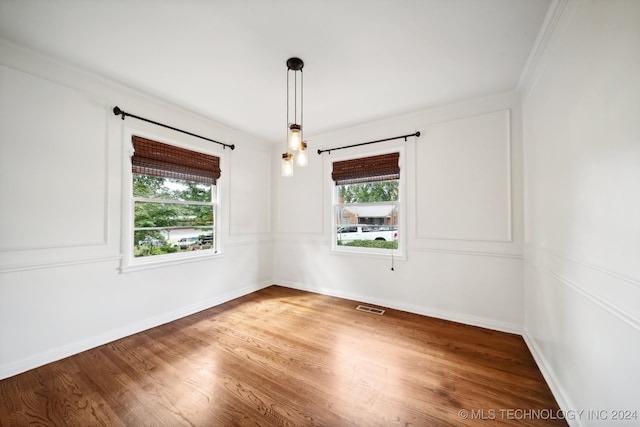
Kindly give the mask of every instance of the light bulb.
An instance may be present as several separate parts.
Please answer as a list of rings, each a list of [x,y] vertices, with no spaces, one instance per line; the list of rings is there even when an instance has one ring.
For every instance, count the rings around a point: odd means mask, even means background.
[[[290,124],[289,128],[288,143],[288,149],[291,151],[295,151],[299,149],[301,144],[301,130],[300,126],[294,123],[295,124]]]
[[[300,149],[299,152],[296,157],[296,162],[298,166],[303,167],[308,165],[308,158],[307,143],[303,141],[300,145]]]
[[[290,153],[284,153],[282,156],[282,165],[281,172],[283,177],[289,177],[293,176],[293,155]]]

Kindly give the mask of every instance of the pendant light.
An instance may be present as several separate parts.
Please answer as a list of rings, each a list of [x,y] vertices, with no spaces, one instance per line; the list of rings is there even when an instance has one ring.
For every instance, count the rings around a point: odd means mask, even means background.
[[[293,123],[289,124],[288,145],[288,150],[295,151],[299,149],[301,140],[300,139],[301,127],[297,124]]]
[[[305,166],[309,163],[306,149],[307,145],[303,140],[303,131],[302,127],[303,117],[303,83],[302,70],[304,63],[300,58],[292,57],[287,60],[287,150],[282,156],[282,176],[293,176],[293,153],[297,151],[296,160],[297,166]],[[289,78],[292,71],[293,73],[293,79]],[[292,92],[293,97],[289,96]]]
[[[281,171],[283,177],[289,177],[293,176],[293,155],[290,153],[284,153],[282,156],[282,167]]]
[[[301,142],[299,151],[296,156],[296,162],[297,166],[303,167],[308,165],[308,157],[307,144],[305,141]]]

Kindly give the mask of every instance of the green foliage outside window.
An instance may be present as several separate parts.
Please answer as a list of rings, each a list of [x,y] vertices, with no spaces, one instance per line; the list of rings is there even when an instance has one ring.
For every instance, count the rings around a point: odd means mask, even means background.
[[[378,204],[388,206],[390,210],[395,210],[396,203],[388,203],[399,201],[399,180],[392,180],[390,181],[374,182],[355,184],[338,185],[338,194],[342,200],[342,207],[339,207],[339,212],[343,212],[343,208],[348,211],[350,203],[354,207],[360,204]],[[338,236],[337,244],[341,246],[362,247],[384,249],[398,249],[398,242],[396,239],[390,240],[374,240],[376,239],[365,240],[359,239],[351,241],[344,241],[340,239],[346,235]],[[378,224],[381,226],[397,226],[396,218],[392,217],[386,219],[382,218],[378,218],[368,221],[362,218],[358,218],[359,224]],[[339,220],[342,220],[342,214],[338,220],[338,227],[345,225]],[[369,230],[378,230],[373,225]]]
[[[340,196],[344,197],[344,203],[367,203],[393,201],[398,201],[399,181],[395,180],[393,181],[376,182],[370,183],[354,184],[340,185],[338,189]]]
[[[133,174],[133,197],[148,199],[143,201],[139,200],[134,202],[134,256],[137,257],[170,253],[186,250],[203,249],[209,249],[213,247],[214,210],[212,205],[163,203],[163,200],[193,202],[212,202],[212,185],[188,181]],[[165,235],[171,235],[171,230],[180,229],[194,229],[199,231],[198,239],[187,247],[172,246],[172,242],[168,241]]]
[[[337,242],[339,246],[349,246],[364,247],[386,249],[398,249],[398,241],[370,240],[355,240],[347,243],[340,241]]]

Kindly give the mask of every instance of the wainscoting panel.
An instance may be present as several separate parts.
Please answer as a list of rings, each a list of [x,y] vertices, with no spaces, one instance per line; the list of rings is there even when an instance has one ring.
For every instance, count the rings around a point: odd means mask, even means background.
[[[416,207],[417,237],[424,239],[474,240],[508,242],[512,241],[511,224],[511,160],[510,109],[437,123],[427,127],[416,144]]]
[[[3,219],[0,225],[0,251],[72,247],[106,244],[108,228],[107,214],[108,204],[107,106],[105,101],[91,94],[5,66],[0,66],[0,183],[0,204],[3,208]]]

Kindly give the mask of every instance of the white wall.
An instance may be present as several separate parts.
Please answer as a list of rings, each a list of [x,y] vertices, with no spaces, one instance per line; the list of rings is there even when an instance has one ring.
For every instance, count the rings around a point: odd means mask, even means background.
[[[562,408],[589,411],[637,409],[637,386],[640,382],[640,120],[640,2],[587,0],[555,1],[556,19],[547,20],[552,36],[542,40],[522,91],[522,108],[519,94],[505,94],[421,112],[323,135],[309,135],[311,164],[289,180],[279,177],[279,147],[264,150],[264,142],[104,80],[0,42],[0,379],[22,371],[203,309],[275,282],[286,285],[507,331],[522,332]],[[114,106],[238,146],[235,152],[222,151],[221,212],[224,258],[120,274],[121,254],[123,126],[200,147],[207,143],[128,118],[124,123],[110,112]],[[403,149],[404,220],[401,238],[407,254],[390,271],[391,259],[331,253],[331,160],[346,154],[368,155],[380,149],[376,145],[318,156],[315,150],[409,133],[421,130],[421,138],[383,144]],[[598,424],[585,413],[573,425]]]
[[[273,164],[274,182],[275,237],[274,266],[275,282],[292,287],[320,292],[511,332],[520,332],[523,318],[522,257],[523,235],[520,103],[517,94],[504,94],[438,109],[433,109],[328,134],[309,136],[311,156],[309,168],[296,168],[294,178],[280,178],[276,154],[285,147],[275,147]],[[331,162],[347,155],[368,155],[395,147],[401,150],[401,179],[404,183],[401,242],[406,247],[406,260],[395,260],[395,270],[391,271],[391,258],[331,253],[332,183],[330,176]],[[413,133],[418,129],[421,137],[389,142],[317,155],[316,150]]]
[[[599,421],[586,413],[572,421],[572,425],[637,425],[637,420],[615,421],[611,410],[640,411],[638,388],[640,381],[640,38],[640,1],[562,1],[545,52],[530,82],[523,91],[526,242],[524,336],[563,409],[610,411],[607,421]]]
[[[100,78],[0,42],[0,286],[0,379],[34,367],[206,308],[271,284],[272,266],[270,202],[271,184],[271,153],[264,142]],[[223,257],[121,274],[122,249],[123,163],[125,129],[139,132],[207,151],[216,150],[221,157],[222,176],[218,184],[221,195],[219,217]],[[131,118],[122,121],[110,111],[116,104],[129,112],[237,146],[235,151]]]

